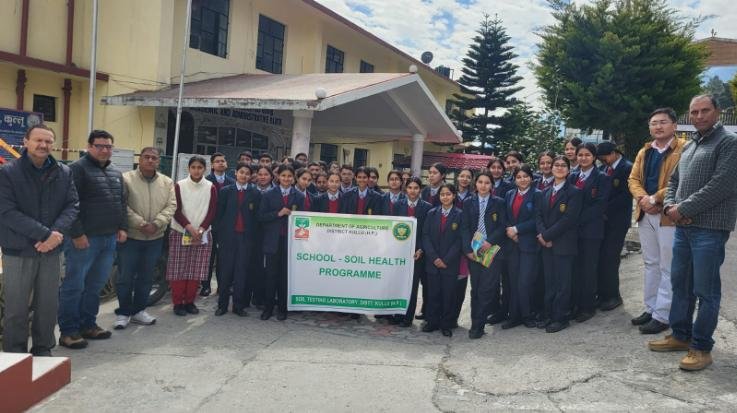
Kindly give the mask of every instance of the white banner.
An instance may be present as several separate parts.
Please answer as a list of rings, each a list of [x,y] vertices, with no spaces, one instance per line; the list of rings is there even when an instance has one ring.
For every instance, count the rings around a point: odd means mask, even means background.
[[[398,217],[331,214],[295,211],[290,215],[288,235],[288,309],[292,311],[330,311],[366,314],[391,314],[404,313],[407,309],[411,293],[414,262],[416,219],[412,217]]]

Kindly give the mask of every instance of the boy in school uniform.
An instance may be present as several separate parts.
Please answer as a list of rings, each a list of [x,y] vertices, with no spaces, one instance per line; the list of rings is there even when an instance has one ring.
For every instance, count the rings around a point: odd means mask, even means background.
[[[213,184],[218,192],[226,186],[235,184],[235,179],[227,175],[226,172],[228,167],[225,155],[219,152],[215,152],[210,158],[212,171],[205,178]],[[213,237],[216,241],[212,244],[212,252],[209,265],[209,271],[206,279],[201,284],[200,295],[204,297],[211,295],[211,283],[213,267],[215,267],[216,278],[219,282],[221,272],[219,267],[215,266],[218,255],[218,248],[217,235],[213,230]]]
[[[368,187],[368,173],[365,167],[360,167],[356,170],[355,177],[357,186],[351,190],[343,193],[342,213],[364,215],[381,215],[380,204],[381,196]]]

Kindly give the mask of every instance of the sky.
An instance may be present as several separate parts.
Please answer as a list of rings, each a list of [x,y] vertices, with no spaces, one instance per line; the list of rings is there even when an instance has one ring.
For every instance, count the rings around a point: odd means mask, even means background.
[[[518,56],[514,62],[519,66],[518,73],[524,77],[521,84],[524,88],[517,96],[535,107],[542,107],[541,95],[529,65],[533,62],[539,40],[536,33],[541,27],[555,23],[545,0],[317,0],[317,1],[414,57],[419,58],[424,51],[431,51],[434,56],[431,66],[443,65],[452,68],[454,80],[460,75],[461,62],[484,14],[500,17]],[[718,37],[737,39],[737,7],[734,0],[670,0],[669,4],[685,18],[705,18],[695,34],[697,39],[710,37],[713,29]],[[586,0],[574,0],[579,4]]]

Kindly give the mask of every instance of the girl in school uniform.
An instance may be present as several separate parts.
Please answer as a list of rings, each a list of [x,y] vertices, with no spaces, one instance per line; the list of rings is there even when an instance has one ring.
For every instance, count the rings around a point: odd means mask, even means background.
[[[412,177],[412,174],[408,171],[406,170],[402,172],[402,189],[405,190],[410,178]]]
[[[218,241],[221,248],[218,264],[221,269],[221,283],[218,287],[218,307],[214,315],[221,316],[227,313],[232,291],[232,312],[240,316],[247,316],[246,308],[250,301],[250,285],[254,275],[247,271],[254,244],[259,242],[255,240],[257,218],[256,217],[261,197],[260,192],[249,184],[253,169],[248,163],[238,163],[236,171],[236,182],[221,189],[218,196],[217,220],[214,226],[217,230]]]
[[[534,183],[535,188],[542,192],[549,188],[552,184],[554,180],[552,172],[552,165],[555,154],[551,151],[543,151],[538,157],[538,169],[540,173]]]
[[[579,169],[577,157],[577,148],[582,144],[582,140],[579,138],[573,138],[566,141],[564,148],[564,153],[567,159],[569,159],[570,165],[570,174],[576,171]]]
[[[342,213],[364,215],[380,215],[380,195],[368,187],[369,173],[365,167],[360,167],[356,169],[355,175],[356,187],[343,193]]]
[[[454,206],[456,190],[454,185],[443,183],[438,190],[440,205],[430,210],[427,215],[423,227],[423,244],[425,255],[425,265],[427,282],[428,298],[426,321],[422,328],[422,332],[430,332],[440,329],[445,337],[451,337],[454,325],[455,305],[455,289],[461,254],[461,234],[460,227],[462,211]]]
[[[514,189],[514,185],[504,179],[506,168],[502,159],[495,158],[489,162],[488,167],[490,173],[493,180],[493,184],[491,192],[493,196],[504,198],[509,190]]]
[[[533,174],[531,167],[523,163],[513,171],[513,176],[517,189],[508,192],[505,199],[506,209],[506,235],[509,239],[507,243],[510,275],[510,310],[509,319],[502,325],[502,329],[508,329],[523,324],[529,328],[534,328],[536,324],[533,313],[532,302],[534,290],[534,284],[538,270],[538,261],[539,245],[536,238],[536,215],[540,202],[541,192],[532,186]]]
[[[317,207],[317,200],[318,196],[308,190],[313,179],[312,174],[307,168],[301,167],[295,173],[296,182],[294,188],[303,195],[304,198],[303,211],[315,211]]]
[[[339,172],[330,172],[327,177],[327,188],[326,192],[319,196],[316,201],[316,208],[312,211],[327,213],[339,213],[341,210],[342,195],[340,191],[341,179]]]
[[[253,238],[255,241],[252,245],[251,261],[250,266],[251,281],[248,286],[252,291],[252,300],[257,309],[263,309],[264,302],[265,274],[265,266],[262,241],[263,237],[263,223],[257,220],[255,224],[254,234]],[[274,181],[273,173],[270,167],[261,164],[256,171],[256,180],[255,189],[263,196],[266,192],[274,187],[273,181]]]
[[[554,184],[542,194],[536,219],[537,241],[541,245],[545,282],[545,318],[537,324],[537,328],[545,328],[547,333],[555,333],[568,327],[569,323],[568,316],[570,312],[573,268],[578,246],[578,229],[577,225],[582,203],[582,192],[572,184],[567,181],[570,165],[568,158],[564,156],[555,156],[553,165]]]
[[[166,277],[170,284],[175,314],[181,316],[200,313],[194,303],[200,283],[207,278],[213,240],[211,235],[210,226],[216,216],[217,204],[217,192],[215,186],[204,178],[206,163],[205,159],[199,156],[193,156],[188,163],[189,176],[175,184],[177,207],[172,223],[169,238],[169,261],[167,266]]]
[[[463,254],[461,254],[459,266],[459,272],[455,288],[456,293],[453,322],[453,328],[457,328],[460,314],[465,299],[468,280],[470,274],[468,258]],[[457,182],[457,193],[455,201],[455,207],[462,210],[464,201],[473,195],[473,172],[467,168],[463,168],[458,173],[456,178]]]
[[[551,151],[543,151],[538,157],[538,166],[539,174],[534,183],[534,187],[542,193],[553,185],[554,179],[552,168],[553,161],[556,155]],[[542,255],[538,253],[538,270],[534,285],[533,302],[533,310],[536,315],[536,321],[542,321],[544,318],[544,289],[545,283],[542,259]]]
[[[497,261],[500,277],[500,281],[494,285],[494,294],[488,312],[490,315],[488,322],[491,325],[497,324],[506,320],[508,316],[510,299],[509,272],[509,267],[507,257],[507,249],[505,246],[507,240],[506,235],[500,244],[501,249],[495,258]],[[514,184],[504,178],[506,169],[503,161],[498,158],[494,158],[489,162],[488,166],[492,179],[491,195],[504,199],[508,191],[514,189]]]
[[[579,169],[569,175],[568,181],[582,191],[582,207],[578,223],[578,241],[579,245],[578,256],[574,270],[573,289],[574,317],[576,321],[580,323],[586,321],[594,316],[596,307],[595,302],[598,276],[597,272],[601,242],[604,237],[604,214],[611,186],[611,182],[608,176],[593,165],[597,156],[596,146],[591,142],[580,144],[576,151]]]
[[[425,201],[429,203],[434,207],[439,205],[439,199],[437,193],[441,184],[444,182],[447,174],[447,167],[441,163],[433,163],[428,170],[428,186],[424,188],[421,193],[421,198]]]
[[[469,267],[471,275],[471,327],[468,338],[477,339],[482,337],[494,294],[494,287],[499,284],[499,263],[495,258],[488,268],[475,261],[471,243],[474,236],[477,232],[484,235],[480,251],[486,251],[493,245],[500,245],[505,237],[506,210],[504,200],[491,194],[493,178],[488,171],[482,171],[477,176],[475,181],[476,193],[464,202],[461,224],[462,246],[462,251],[469,259]]]
[[[282,164],[276,169],[279,185],[264,194],[260,203],[258,217],[263,224],[264,233],[263,242],[263,249],[266,265],[265,306],[260,318],[267,321],[273,314],[275,299],[277,295],[277,320],[282,321],[287,318],[287,258],[286,254],[287,242],[288,216],[294,211],[302,211],[304,206],[304,196],[292,186],[294,182],[294,171],[291,166]]]
[[[406,196],[402,191],[402,181],[401,172],[392,169],[387,176],[387,182],[389,190],[381,195],[381,208],[383,215],[396,216],[395,210],[397,209],[397,204]]]

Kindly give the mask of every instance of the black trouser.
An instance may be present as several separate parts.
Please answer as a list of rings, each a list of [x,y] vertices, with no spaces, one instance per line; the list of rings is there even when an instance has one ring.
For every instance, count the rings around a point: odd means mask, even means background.
[[[248,298],[246,294],[251,276],[247,272],[251,249],[250,241],[247,239],[244,233],[236,234],[231,243],[221,245],[218,266],[221,270],[218,282],[218,307],[227,310],[231,295],[232,288],[233,306],[233,311],[242,310],[248,303]]]
[[[621,259],[621,254],[624,244],[626,235],[629,228],[627,224],[613,223],[605,228],[605,236],[602,241],[598,269],[598,295],[600,300],[606,300],[620,297],[619,284],[619,271]]]
[[[428,297],[426,319],[429,325],[438,327],[442,329],[449,329],[453,327],[454,322],[455,304],[456,300],[455,293],[457,274],[442,274],[438,273],[427,273],[426,277],[427,281],[427,295]]]
[[[457,325],[460,314],[463,304],[465,300],[466,292],[468,281],[468,276],[461,278],[456,280],[455,293],[455,304],[453,317],[454,325]]]
[[[217,242],[215,241],[216,237],[213,231],[212,236],[213,241],[212,244],[212,249],[209,263],[209,267],[206,279],[201,282],[202,287],[210,288],[213,270],[213,267],[215,267],[215,274],[218,285],[218,288],[220,288],[220,277],[221,273],[220,268],[216,264],[219,253],[219,247]]]
[[[513,320],[519,320],[524,321],[533,319],[532,303],[534,282],[537,275],[538,253],[523,252],[515,245],[509,250],[510,296],[510,305],[509,318]]]
[[[545,315],[545,283],[544,268],[542,254],[538,254],[537,260],[538,262],[538,268],[533,288],[532,311],[540,317]]]
[[[574,270],[572,288],[573,298],[573,302],[578,311],[595,311],[595,298],[597,290],[597,284],[598,276],[597,274],[601,241],[600,239],[579,239],[578,244],[578,256]]]
[[[574,256],[562,255],[555,255],[550,248],[544,248],[542,254],[545,282],[545,309],[546,317],[554,321],[561,322],[565,322],[570,311],[571,297],[571,284]]]
[[[494,287],[499,284],[500,277],[498,261],[494,261],[488,269],[477,262],[470,262],[469,267],[471,274],[471,312],[472,330],[483,330],[491,307],[491,302],[494,297]]]
[[[276,253],[270,254],[265,254],[266,264],[265,295],[265,310],[268,311],[273,309],[275,302],[275,296],[277,296],[276,301],[278,311],[287,312],[287,254],[286,236],[280,236]]]
[[[265,301],[265,295],[264,291],[265,281],[265,261],[261,242],[252,243],[252,248],[250,256],[249,271],[249,283],[247,284],[246,299],[247,297],[246,306],[249,302],[248,299],[252,296],[254,305],[263,305]],[[263,238],[255,238],[259,240]]]
[[[414,263],[413,278],[411,295],[407,310],[405,314],[405,321],[410,321],[414,320],[418,295],[418,292],[421,279],[425,278],[424,262],[424,258],[421,258]],[[425,297],[425,292],[426,288],[423,287],[423,305],[426,300]]]
[[[493,295],[487,313],[492,315],[501,314],[507,317],[509,313],[510,301],[509,268],[509,261],[507,256],[503,258],[495,260],[500,276],[500,280],[497,281],[493,287]]]

